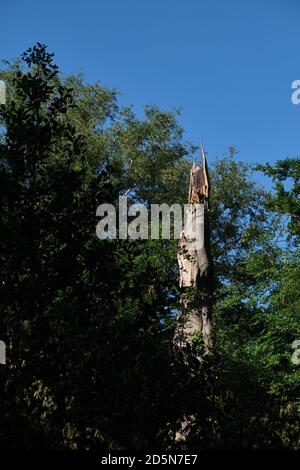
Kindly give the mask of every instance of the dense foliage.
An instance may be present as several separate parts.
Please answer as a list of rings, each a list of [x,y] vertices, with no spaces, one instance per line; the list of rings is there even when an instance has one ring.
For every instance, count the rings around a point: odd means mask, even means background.
[[[186,203],[190,162],[197,148],[185,144],[175,113],[163,112],[155,107],[146,107],[144,119],[137,118],[131,108],[119,108],[116,91],[97,84],[87,85],[82,76],[62,78],[45,46],[38,44],[0,73],[8,86],[7,103],[0,108],[0,159],[1,237],[0,334],[7,346],[7,366],[1,366],[0,444],[2,448],[143,449],[151,447],[176,448],[175,434],[184,416],[193,416],[193,425],[184,448],[300,448],[300,366],[291,361],[293,340],[300,339],[299,310],[300,265],[296,250],[299,239],[299,160],[290,158],[261,169],[274,178],[276,189],[270,193],[255,183],[249,166],[238,161],[232,148],[228,156],[209,164],[212,191],[210,205],[211,235],[216,287],[214,295],[214,356],[199,364],[191,353],[187,358],[173,351],[172,340],[179,301],[176,242],[164,240],[99,240],[96,236],[96,207],[102,203],[118,204],[119,195],[128,194],[130,202],[157,203]]]

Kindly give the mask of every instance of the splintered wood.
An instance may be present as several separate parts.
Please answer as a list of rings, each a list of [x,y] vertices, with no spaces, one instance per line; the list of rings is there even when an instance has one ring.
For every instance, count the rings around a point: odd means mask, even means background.
[[[203,158],[202,166],[197,166],[194,162],[190,174],[189,191],[188,200],[190,207],[187,217],[188,220],[186,224],[179,243],[178,252],[178,261],[180,273],[179,283],[182,290],[181,299],[181,312],[177,320],[177,324],[174,336],[174,347],[182,349],[190,345],[197,333],[202,335],[204,345],[205,353],[210,354],[212,349],[211,326],[211,303],[210,299],[211,285],[211,277],[210,262],[207,251],[208,245],[208,206],[209,186],[206,163],[204,152],[202,152]],[[203,204],[204,219],[202,228],[204,229],[204,242],[200,248],[195,247],[189,243],[191,232],[194,234],[192,228],[199,227],[196,222],[197,212],[194,208],[198,204]],[[188,288],[195,288],[191,296]],[[194,294],[201,292],[201,295]],[[203,359],[197,356],[200,361]]]
[[[187,215],[187,222],[179,243],[178,252],[178,261],[180,273],[180,287],[185,287],[196,286],[199,278],[206,276],[209,265],[208,257],[206,252],[205,239],[203,245],[200,249],[190,249],[191,244],[187,243],[195,232],[197,212],[192,206],[196,204],[203,204],[204,208],[204,219],[208,208],[208,193],[209,189],[205,158],[203,158],[203,163],[202,167],[198,167],[194,162],[190,175],[188,203],[191,205]]]

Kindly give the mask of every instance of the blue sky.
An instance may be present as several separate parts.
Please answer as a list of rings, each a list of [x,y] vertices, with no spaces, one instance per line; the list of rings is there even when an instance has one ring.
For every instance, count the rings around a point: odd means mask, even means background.
[[[47,44],[55,54],[57,63],[65,74],[83,72],[88,82],[99,80],[106,86],[118,88],[121,92],[120,102],[125,105],[132,104],[137,114],[141,116],[144,104],[155,104],[164,110],[182,108],[180,122],[185,130],[185,138],[195,144],[202,138],[210,159],[223,155],[230,145],[238,147],[240,160],[251,162],[273,162],[283,157],[299,155],[299,135],[300,107],[291,103],[291,83],[300,78],[300,63],[299,56],[300,30],[299,26],[300,4],[299,0],[171,0],[90,0],[80,1],[3,0],[1,6],[0,57],[12,59],[37,41]]]

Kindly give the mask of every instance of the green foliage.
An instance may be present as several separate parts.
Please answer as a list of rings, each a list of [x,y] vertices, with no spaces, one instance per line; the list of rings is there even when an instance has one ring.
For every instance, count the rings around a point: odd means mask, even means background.
[[[264,171],[264,173],[271,177],[275,185],[275,194],[270,195],[268,199],[268,205],[270,209],[280,212],[289,216],[289,225],[290,233],[299,239],[300,231],[300,203],[299,199],[300,191],[300,159],[299,158],[285,158],[287,159],[277,161],[273,168],[270,164],[264,165],[258,165],[257,169]]]
[[[131,108],[119,108],[116,91],[107,89],[99,83],[86,85],[82,76],[61,78],[45,45],[38,44],[0,74],[8,86],[8,102],[0,108],[1,135],[0,152],[1,243],[0,330],[7,347],[8,365],[0,369],[2,390],[0,442],[2,448],[138,449],[176,447],[174,437],[184,416],[193,416],[193,427],[183,448],[299,448],[299,367],[291,362],[292,342],[299,338],[299,262],[293,248],[278,242],[278,237],[287,237],[283,219],[270,204],[272,197],[254,182],[248,166],[237,161],[231,148],[229,156],[210,165],[211,189],[210,213],[212,250],[215,268],[214,317],[215,355],[199,364],[193,354],[184,357],[172,349],[175,315],[179,307],[178,273],[175,241],[162,240],[98,240],[95,233],[97,206],[103,202],[116,204],[119,196],[128,192],[130,202],[159,203],[186,203],[190,160],[194,149],[185,144],[175,114],[147,106],[143,119],[138,119]],[[290,160],[287,165],[295,183],[289,195],[295,204],[297,176]],[[201,338],[194,337],[193,349],[201,352]],[[289,228],[294,236],[297,230],[294,222]]]

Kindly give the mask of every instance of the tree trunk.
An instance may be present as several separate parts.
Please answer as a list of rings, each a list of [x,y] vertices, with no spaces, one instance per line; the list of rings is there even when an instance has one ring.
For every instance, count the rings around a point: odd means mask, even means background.
[[[208,178],[206,164],[206,160],[203,151],[203,165],[199,167],[194,164],[191,170],[189,190],[189,203],[191,208],[187,218],[187,222],[183,231],[178,250],[178,262],[180,271],[181,303],[181,311],[178,317],[174,337],[174,346],[180,349],[186,348],[192,344],[194,337],[200,334],[203,340],[205,354],[212,354],[212,304],[213,282],[212,265],[210,253],[210,249],[208,201],[209,191]],[[190,242],[191,236],[195,236],[204,243],[198,245]],[[200,206],[201,210],[202,219],[197,220],[199,213],[196,208]],[[202,237],[199,231],[203,230]]]
[[[209,189],[205,155],[202,148],[203,164],[198,168],[194,162],[190,175],[189,196],[188,201],[190,205],[189,212],[179,245],[178,254],[178,261],[180,272],[181,304],[181,310],[178,318],[173,340],[175,348],[193,355],[202,363],[205,355],[212,355],[213,342],[212,337],[212,308],[213,278],[210,248],[208,201]],[[180,444],[185,442],[197,424],[196,418],[191,414],[184,414],[181,420],[180,428],[175,435],[175,442]],[[201,241],[201,229],[202,233],[203,243],[196,244],[189,241],[194,237]],[[200,337],[203,341],[203,348],[200,348],[199,344],[194,347],[194,342]],[[200,217],[197,211],[198,206],[202,209]],[[187,366],[190,361],[186,360]]]

